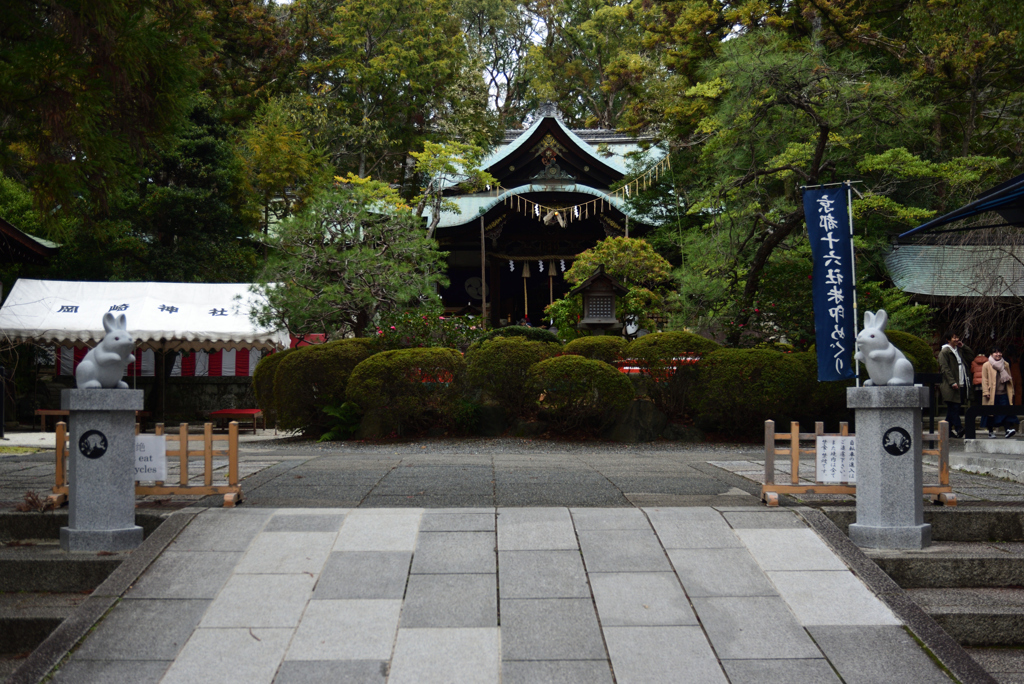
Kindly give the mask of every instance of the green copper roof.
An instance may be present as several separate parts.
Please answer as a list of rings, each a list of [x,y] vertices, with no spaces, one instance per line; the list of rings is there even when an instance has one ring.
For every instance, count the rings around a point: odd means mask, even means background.
[[[566,127],[558,117],[548,116],[538,118],[528,129],[521,131],[508,131],[506,137],[507,142],[497,147],[480,165],[485,169],[500,162],[524,145],[547,117],[553,119],[565,134],[585,153],[623,175],[629,173],[630,156],[642,151],[644,160],[650,165],[665,156],[665,151],[657,146],[653,146],[644,151],[636,140],[615,131],[591,129],[575,131]],[[514,134],[514,139],[507,139]]]
[[[499,195],[485,194],[466,195],[447,198],[457,204],[462,214],[442,210],[438,229],[462,225],[479,218],[480,214],[515,196],[534,193],[553,192],[586,194],[603,200],[625,214],[634,217],[623,199],[607,195],[603,191],[589,186],[570,183],[563,185],[543,184],[522,185],[506,190]],[[425,212],[428,224],[433,214],[429,206]],[[589,200],[581,199],[580,204]]]

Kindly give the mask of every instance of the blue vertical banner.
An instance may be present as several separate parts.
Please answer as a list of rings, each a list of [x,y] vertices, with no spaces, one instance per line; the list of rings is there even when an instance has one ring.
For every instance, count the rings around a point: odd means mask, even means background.
[[[847,185],[829,187],[805,188],[803,196],[804,210],[813,261],[812,290],[819,381],[831,381],[847,379],[857,376],[852,364],[852,354],[855,344],[856,310],[854,304],[854,267],[850,229]]]

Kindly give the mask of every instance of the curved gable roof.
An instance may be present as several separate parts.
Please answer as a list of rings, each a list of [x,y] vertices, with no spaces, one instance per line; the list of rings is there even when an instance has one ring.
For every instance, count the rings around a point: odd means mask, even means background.
[[[619,156],[613,154],[605,156],[560,121],[556,116],[545,116],[540,118],[529,128],[514,140],[498,148],[483,161],[480,166],[499,179],[508,173],[501,171],[507,162],[521,156],[534,146],[541,143],[545,135],[552,134],[556,137],[570,142],[570,146],[580,155],[591,160],[608,175],[619,178],[627,174],[628,170]]]

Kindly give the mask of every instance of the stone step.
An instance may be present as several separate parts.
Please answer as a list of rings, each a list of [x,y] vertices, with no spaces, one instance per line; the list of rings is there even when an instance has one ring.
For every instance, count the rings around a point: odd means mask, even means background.
[[[9,592],[0,594],[0,653],[5,655],[20,654],[33,650],[41,642],[88,597],[88,592],[63,593]]]
[[[128,556],[128,552],[110,553],[79,552],[71,553],[61,550],[58,539],[25,539],[7,543],[0,547],[0,592],[70,592],[91,591],[101,584]]]
[[[990,541],[1007,542],[1024,541],[1024,506],[1003,507],[993,506],[963,506],[951,507],[937,506],[927,502],[923,511],[923,521],[932,525],[932,542],[985,542]],[[848,534],[848,525],[856,521],[856,510],[854,506],[829,506],[820,509],[844,534]]]
[[[989,439],[983,428],[978,431],[979,439],[964,440],[964,452],[951,452],[949,456],[950,467],[962,471],[1002,478],[1017,482],[1024,482],[1024,440],[999,438]]]
[[[923,588],[907,590],[908,595],[943,628],[946,632],[963,646],[978,647],[1011,647],[1024,646],[1024,588],[945,588],[941,589]]]
[[[932,588],[997,587],[1024,587],[1024,542],[940,542],[919,551],[909,550],[897,551],[870,549],[861,549],[870,558],[900,586],[905,589]]]
[[[978,428],[977,438],[972,440],[964,439],[964,454],[987,454],[1005,457],[1009,459],[1015,459],[1024,464],[1024,441],[1016,438],[1006,439],[1002,437],[1002,428],[998,429],[997,438],[988,438],[986,428]]]

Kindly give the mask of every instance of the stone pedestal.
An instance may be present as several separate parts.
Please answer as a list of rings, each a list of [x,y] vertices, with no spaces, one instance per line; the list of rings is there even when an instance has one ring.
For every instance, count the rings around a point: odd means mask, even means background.
[[[884,549],[921,549],[931,544],[931,526],[923,523],[922,428],[922,408],[929,405],[928,388],[917,385],[847,388],[847,405],[856,410],[856,512],[856,522],[849,526],[849,538],[860,547]]]
[[[135,451],[135,412],[143,408],[143,391],[116,389],[71,389],[62,391],[61,404],[69,413],[69,526],[60,529],[60,546],[67,551],[122,551],[137,548],[143,541],[143,529],[135,524],[135,498],[134,475]]]

